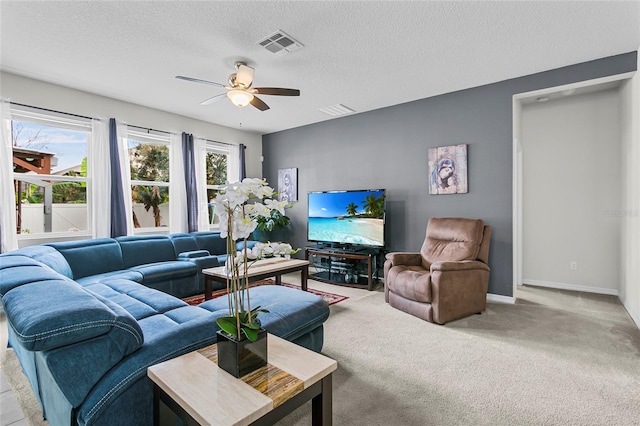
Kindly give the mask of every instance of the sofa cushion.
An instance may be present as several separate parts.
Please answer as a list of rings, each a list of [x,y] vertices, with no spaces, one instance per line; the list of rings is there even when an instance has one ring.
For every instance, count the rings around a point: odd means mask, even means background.
[[[87,286],[86,289],[91,292],[99,295],[117,304],[129,312],[137,321],[153,315],[160,314],[182,307],[187,306],[187,304],[181,300],[168,294],[143,286],[138,283],[124,279],[110,279],[99,283],[95,283]]]
[[[210,254],[215,255],[219,255],[226,254],[227,251],[226,246],[226,239],[222,239],[219,232],[209,231],[201,231],[197,232],[192,232],[191,235],[195,238],[198,248],[209,251]]]
[[[36,281],[55,280],[64,280],[67,278],[62,275],[45,266],[37,261],[29,257],[16,255],[12,256],[0,256],[0,295],[4,295],[12,289],[16,287]]]
[[[53,247],[42,245],[38,245],[34,246],[30,246],[17,250],[3,254],[3,257],[20,256],[26,256],[48,266],[57,272],[69,278],[73,278],[73,273],[67,261],[61,253]]]
[[[89,276],[74,280],[83,286],[86,286],[94,283],[98,283],[106,280],[115,279],[124,279],[137,282],[143,282],[143,276],[141,272],[133,270],[118,270]]]
[[[259,306],[271,311],[267,313],[260,313],[259,318],[263,327],[271,333],[288,340],[294,340],[322,325],[329,316],[330,311],[328,306],[322,297],[305,291],[277,285],[265,285],[249,288],[250,300],[252,308]],[[228,304],[227,297],[220,297],[202,303],[197,306],[212,311],[223,311],[224,315],[228,315]]]
[[[409,265],[397,265],[389,269],[385,282],[388,287],[389,291],[411,300],[426,303],[432,303],[431,275],[430,271],[425,269],[421,266]]]
[[[79,279],[88,276],[124,269],[122,253],[120,247],[114,239],[108,238],[94,239],[45,244],[54,248],[62,254],[67,261],[73,273],[72,279]]]
[[[180,253],[191,252],[199,250],[196,240],[193,235],[186,233],[176,233],[168,235],[173,245],[177,257]]]
[[[128,269],[134,266],[174,260],[176,259],[175,249],[169,237],[165,235],[149,235],[145,236],[129,236],[117,237],[116,240],[121,247],[124,265],[123,269]]]

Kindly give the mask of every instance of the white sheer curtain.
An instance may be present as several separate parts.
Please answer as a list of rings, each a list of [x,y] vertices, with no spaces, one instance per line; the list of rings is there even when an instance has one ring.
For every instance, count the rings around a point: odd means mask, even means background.
[[[92,136],[88,151],[88,169],[90,172],[91,222],[93,226],[93,238],[99,238],[110,237],[111,209],[110,201],[111,185],[111,173],[109,139],[109,126],[108,119],[92,119]]]
[[[128,142],[128,128],[125,122],[116,121],[118,140],[118,154],[120,162],[121,179],[123,187],[123,193],[125,209],[127,213],[126,222],[127,235],[133,235],[134,229],[132,216],[133,216],[132,196],[131,185],[131,175]]]
[[[194,144],[196,171],[197,199],[198,199],[198,231],[205,231],[209,230],[209,216],[207,191],[206,168],[206,158],[207,156],[206,141],[203,139],[194,138]]]
[[[180,134],[171,134],[170,139],[170,175],[169,188],[170,200],[169,204],[170,214],[170,233],[188,232],[188,220],[186,206],[187,206],[186,187],[184,171],[184,166],[182,146],[182,138]]]
[[[13,159],[11,133],[10,129],[11,121],[10,103],[4,100],[0,100],[0,253],[18,249],[18,244],[16,230],[15,194],[13,176]]]
[[[229,150],[229,157],[227,162],[228,166],[227,174],[227,178],[230,183],[237,182],[239,181],[240,172],[239,161],[239,145],[230,145]]]

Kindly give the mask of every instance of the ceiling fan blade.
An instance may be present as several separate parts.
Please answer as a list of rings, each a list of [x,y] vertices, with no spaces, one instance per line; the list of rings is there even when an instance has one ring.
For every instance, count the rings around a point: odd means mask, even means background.
[[[254,69],[243,64],[240,64],[237,69],[235,81],[237,84],[241,85],[246,88],[250,87],[253,81],[254,75]]]
[[[252,105],[261,111],[264,111],[270,109],[270,107],[260,99],[258,97],[254,96],[250,103]]]
[[[281,88],[267,87],[263,87],[259,88],[253,88],[254,93],[266,95],[292,96],[300,96],[300,90],[296,89]]]
[[[208,105],[216,102],[222,99],[227,97],[226,93],[222,93],[222,94],[217,95],[207,99],[201,102],[200,105]]]
[[[199,79],[189,77],[181,76],[175,76],[175,78],[193,82],[201,83],[221,87],[226,87],[222,84],[210,81]]]

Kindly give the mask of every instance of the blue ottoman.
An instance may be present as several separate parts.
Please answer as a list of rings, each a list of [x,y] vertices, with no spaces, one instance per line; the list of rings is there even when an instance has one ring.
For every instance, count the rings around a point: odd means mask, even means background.
[[[323,345],[323,324],[329,316],[329,307],[321,297],[305,291],[277,285],[265,285],[254,287],[249,289],[251,308],[259,306],[271,312],[259,314],[262,326],[270,333],[300,345],[316,352],[320,352]],[[228,300],[225,295],[202,303],[199,307],[213,312],[228,308]]]

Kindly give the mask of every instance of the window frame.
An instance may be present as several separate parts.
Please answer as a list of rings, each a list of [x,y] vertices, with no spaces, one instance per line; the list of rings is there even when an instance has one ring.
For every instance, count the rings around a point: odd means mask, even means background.
[[[12,130],[15,122],[22,122],[86,133],[86,156],[88,161],[91,156],[93,133],[92,118],[41,109],[20,105],[12,104],[10,108],[10,125]],[[87,230],[71,231],[25,233],[16,233],[17,241],[28,240],[56,240],[69,237],[91,237],[93,232],[91,195],[92,181],[92,171],[87,163],[87,176],[66,176],[47,174],[38,174],[13,172],[13,181],[28,182],[33,179],[54,182],[76,182],[85,183],[86,191],[86,216]],[[17,214],[15,203],[12,214]]]
[[[229,171],[231,167],[231,161],[239,161],[238,159],[232,160],[231,155],[231,146],[220,142],[205,140],[205,149],[206,155],[211,154],[209,153],[226,155],[227,159],[226,163],[227,167],[226,173],[227,175],[227,183],[229,176]],[[226,185],[226,181],[225,184],[209,184],[205,183],[205,192],[208,196],[208,190],[220,190]],[[215,222],[215,216],[214,218],[214,223],[209,223],[209,230],[219,230],[219,223]],[[206,180],[206,161],[204,175]]]
[[[168,150],[168,162],[169,168],[166,173],[170,180],[172,159],[171,156],[171,137],[169,133],[161,132],[148,129],[143,130],[135,126],[127,126],[127,134],[124,140],[127,152],[129,149],[129,140],[133,140],[142,144],[146,144],[166,146]],[[166,220],[167,226],[154,227],[141,227],[137,228],[133,227],[133,235],[169,233],[170,225],[170,217]],[[131,190],[134,185],[167,187],[169,195],[169,201],[166,203],[168,208],[171,201],[170,185],[170,181],[149,181],[139,180],[131,178],[130,183]],[[132,211],[128,213],[132,220],[133,214],[133,198],[131,205]],[[128,161],[131,162],[131,157]]]

